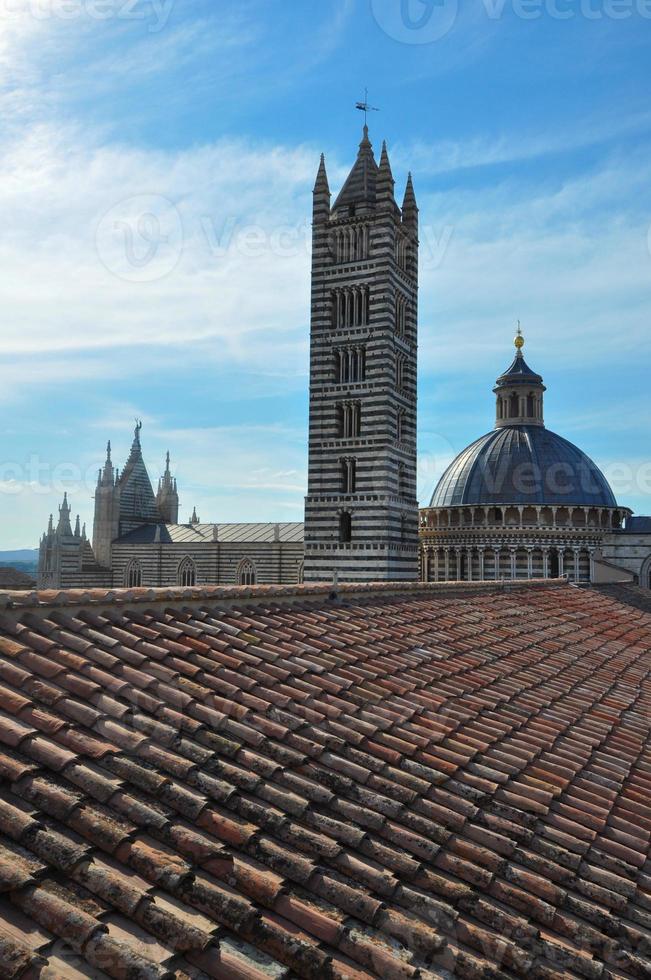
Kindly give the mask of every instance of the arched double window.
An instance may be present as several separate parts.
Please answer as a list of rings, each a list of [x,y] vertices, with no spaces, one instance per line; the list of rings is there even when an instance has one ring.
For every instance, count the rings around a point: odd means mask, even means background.
[[[142,567],[140,561],[134,558],[128,565],[125,572],[125,586],[128,588],[138,588],[142,586]]]
[[[194,561],[190,558],[186,556],[179,565],[177,577],[178,584],[183,587],[191,587],[195,586],[197,577],[196,572],[196,567]]]
[[[339,403],[337,406],[337,436],[340,438],[359,438],[361,430],[361,403],[358,401],[351,402]]]
[[[238,580],[240,585],[256,585],[256,568],[252,561],[245,559],[240,564],[238,572]]]
[[[341,470],[341,492],[345,494],[352,494],[356,492],[356,464],[357,462],[355,458],[344,458],[340,460]]]

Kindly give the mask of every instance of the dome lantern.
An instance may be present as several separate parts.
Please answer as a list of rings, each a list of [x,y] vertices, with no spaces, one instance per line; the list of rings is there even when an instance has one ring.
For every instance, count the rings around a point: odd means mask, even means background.
[[[519,321],[515,340],[516,354],[511,366],[497,379],[496,386],[493,390],[496,395],[496,428],[517,425],[530,425],[544,426],[543,399],[545,388],[542,377],[531,370],[526,363],[522,352],[525,342]]]

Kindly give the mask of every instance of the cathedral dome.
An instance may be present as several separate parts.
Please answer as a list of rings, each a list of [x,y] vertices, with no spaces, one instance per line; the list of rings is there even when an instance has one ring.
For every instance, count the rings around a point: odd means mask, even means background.
[[[573,444],[542,426],[517,424],[498,428],[480,438],[460,453],[443,475],[432,497],[430,507],[521,505],[579,506],[614,508],[618,506],[607,480],[593,461]]]
[[[545,428],[543,418],[543,398],[545,390],[542,377],[529,368],[523,356],[524,339],[518,327],[515,360],[498,379],[494,391],[496,395],[496,427],[464,450],[447,469],[434,492],[430,506],[434,508],[471,506],[534,505],[616,508],[617,504],[607,480],[593,461],[572,443]]]

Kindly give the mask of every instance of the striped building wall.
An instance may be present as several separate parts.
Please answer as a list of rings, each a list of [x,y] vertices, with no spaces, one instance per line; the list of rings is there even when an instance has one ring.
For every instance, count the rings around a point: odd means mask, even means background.
[[[332,580],[334,572],[341,581],[410,580],[418,579],[418,511],[416,492],[418,221],[413,189],[402,210],[396,205],[387,153],[376,170],[376,199],[332,208],[323,161],[314,193],[310,372],[309,464],[305,519],[305,581]]]
[[[190,545],[184,544],[113,544],[112,581],[113,587],[127,587],[130,583],[129,577],[135,563],[139,564],[141,575],[140,584],[144,587],[160,587],[186,584],[181,577],[182,569],[188,567],[188,558],[195,570],[195,580],[187,584],[240,584],[242,572],[253,569],[255,584],[295,584],[303,579],[303,546],[300,542],[219,542]]]

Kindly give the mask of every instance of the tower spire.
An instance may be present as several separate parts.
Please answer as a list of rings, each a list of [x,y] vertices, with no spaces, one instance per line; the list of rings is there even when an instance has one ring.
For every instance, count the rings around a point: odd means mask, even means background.
[[[163,476],[159,479],[158,490],[156,502],[161,518],[165,523],[174,524],[178,523],[178,509],[179,505],[175,479],[171,475],[170,463],[171,459],[169,449],[165,457],[165,468]]]
[[[59,508],[59,521],[57,531],[60,535],[73,535],[70,519],[71,508],[68,502],[67,496],[67,492],[64,492],[64,496],[62,504]]]
[[[314,194],[330,195],[330,191],[325,162],[325,157],[323,153],[321,153],[320,162],[314,187]]]
[[[402,207],[403,211],[418,211],[411,171],[408,175],[403,203]]]
[[[114,473],[111,455],[111,443],[109,439],[107,444],[106,457],[105,463],[103,468],[100,472],[100,485],[107,486],[113,486],[114,482]]]
[[[335,202],[333,210],[347,208],[351,214],[359,206],[371,207],[375,204],[376,196],[376,185],[378,174],[378,166],[375,159],[367,125],[365,124],[356,160]]]

